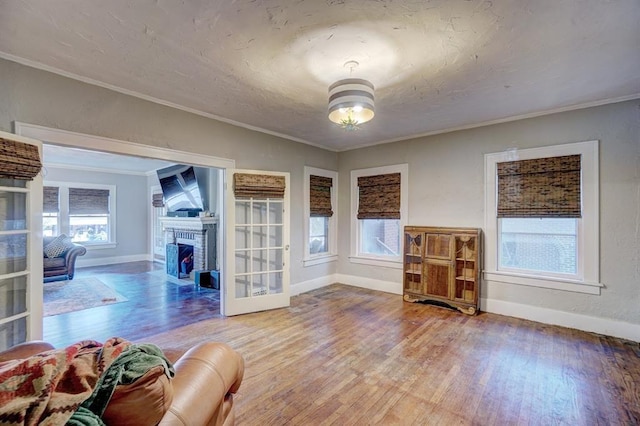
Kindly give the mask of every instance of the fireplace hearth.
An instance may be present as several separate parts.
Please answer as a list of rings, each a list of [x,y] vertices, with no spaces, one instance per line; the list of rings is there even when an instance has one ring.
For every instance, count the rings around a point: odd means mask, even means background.
[[[187,277],[183,270],[183,266],[190,272],[194,271],[211,270],[217,269],[217,218],[211,217],[184,218],[180,217],[163,217],[159,219],[162,223],[166,244],[167,255],[166,260],[166,268],[167,274],[180,278]],[[191,258],[191,266],[188,262],[184,262],[185,258]]]

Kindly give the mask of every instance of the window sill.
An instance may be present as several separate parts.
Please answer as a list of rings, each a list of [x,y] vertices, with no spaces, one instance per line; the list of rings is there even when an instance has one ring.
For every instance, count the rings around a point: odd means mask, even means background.
[[[316,256],[303,259],[303,266],[306,267],[322,264],[337,261],[338,257],[338,255],[334,254],[327,254],[329,255]]]
[[[113,242],[103,243],[93,243],[83,242],[79,242],[75,244],[78,244],[84,246],[87,250],[91,250],[110,249],[115,248],[117,247],[117,243]]]
[[[350,256],[349,259],[351,263],[358,264],[362,264],[366,265],[384,267],[394,269],[402,269],[403,265],[401,259],[395,260],[391,260],[376,258],[371,258],[355,256]]]
[[[600,295],[600,290],[604,285],[597,282],[587,282],[555,278],[534,276],[522,274],[508,273],[497,271],[484,271],[483,276],[485,280],[500,282],[511,284],[553,289],[574,292],[590,294],[596,295]]]

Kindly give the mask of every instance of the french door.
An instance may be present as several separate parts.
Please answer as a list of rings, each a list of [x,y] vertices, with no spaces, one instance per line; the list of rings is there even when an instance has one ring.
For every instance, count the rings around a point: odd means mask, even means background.
[[[230,316],[290,306],[289,241],[289,173],[231,169],[227,169],[226,174],[227,189],[226,206],[226,267],[223,271],[224,292],[223,315]],[[233,173],[279,176],[283,176],[285,180],[284,198],[254,197],[237,199],[235,195],[233,185]]]
[[[32,181],[4,178],[0,178],[0,351],[25,341],[42,338],[43,273],[42,258],[43,243],[42,238],[42,177],[39,173]],[[12,140],[37,146],[42,159],[42,146],[41,142],[0,131],[0,138]]]

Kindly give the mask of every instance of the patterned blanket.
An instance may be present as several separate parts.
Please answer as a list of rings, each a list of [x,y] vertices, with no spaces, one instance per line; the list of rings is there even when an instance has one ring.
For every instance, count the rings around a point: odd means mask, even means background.
[[[0,425],[64,425],[78,409],[82,403],[91,396],[101,376],[109,367],[132,343],[120,338],[111,338],[103,344],[93,341],[82,341],[64,349],[47,351],[29,358],[0,363]]]

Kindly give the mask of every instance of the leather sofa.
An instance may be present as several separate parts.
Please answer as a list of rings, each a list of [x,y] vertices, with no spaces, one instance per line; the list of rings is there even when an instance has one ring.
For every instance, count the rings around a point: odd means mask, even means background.
[[[235,420],[233,402],[233,394],[238,391],[244,372],[244,362],[242,357],[227,344],[215,342],[204,342],[193,347],[183,354],[165,352],[165,356],[174,363],[175,375],[172,379],[166,379],[171,389],[162,391],[166,394],[172,394],[167,400],[167,406],[161,407],[164,413],[158,425],[187,425],[191,426],[210,425],[233,425]],[[156,408],[149,405],[141,394],[156,392],[148,383],[134,391],[127,389],[116,392],[107,406],[118,404],[117,409],[106,424],[120,425],[157,423],[157,420],[151,421],[152,413]],[[53,349],[53,346],[45,342],[35,341],[21,344],[0,353],[0,363],[12,360],[28,358],[36,354]],[[140,416],[144,416],[145,421],[140,421]],[[114,402],[117,393],[119,399]]]
[[[77,257],[86,254],[86,248],[80,244],[70,243],[69,248],[58,256],[54,257],[48,257],[45,253],[43,262],[44,278],[44,282],[60,280],[72,280],[75,272],[75,264]],[[45,248],[57,238],[55,237],[44,237],[43,246]]]

